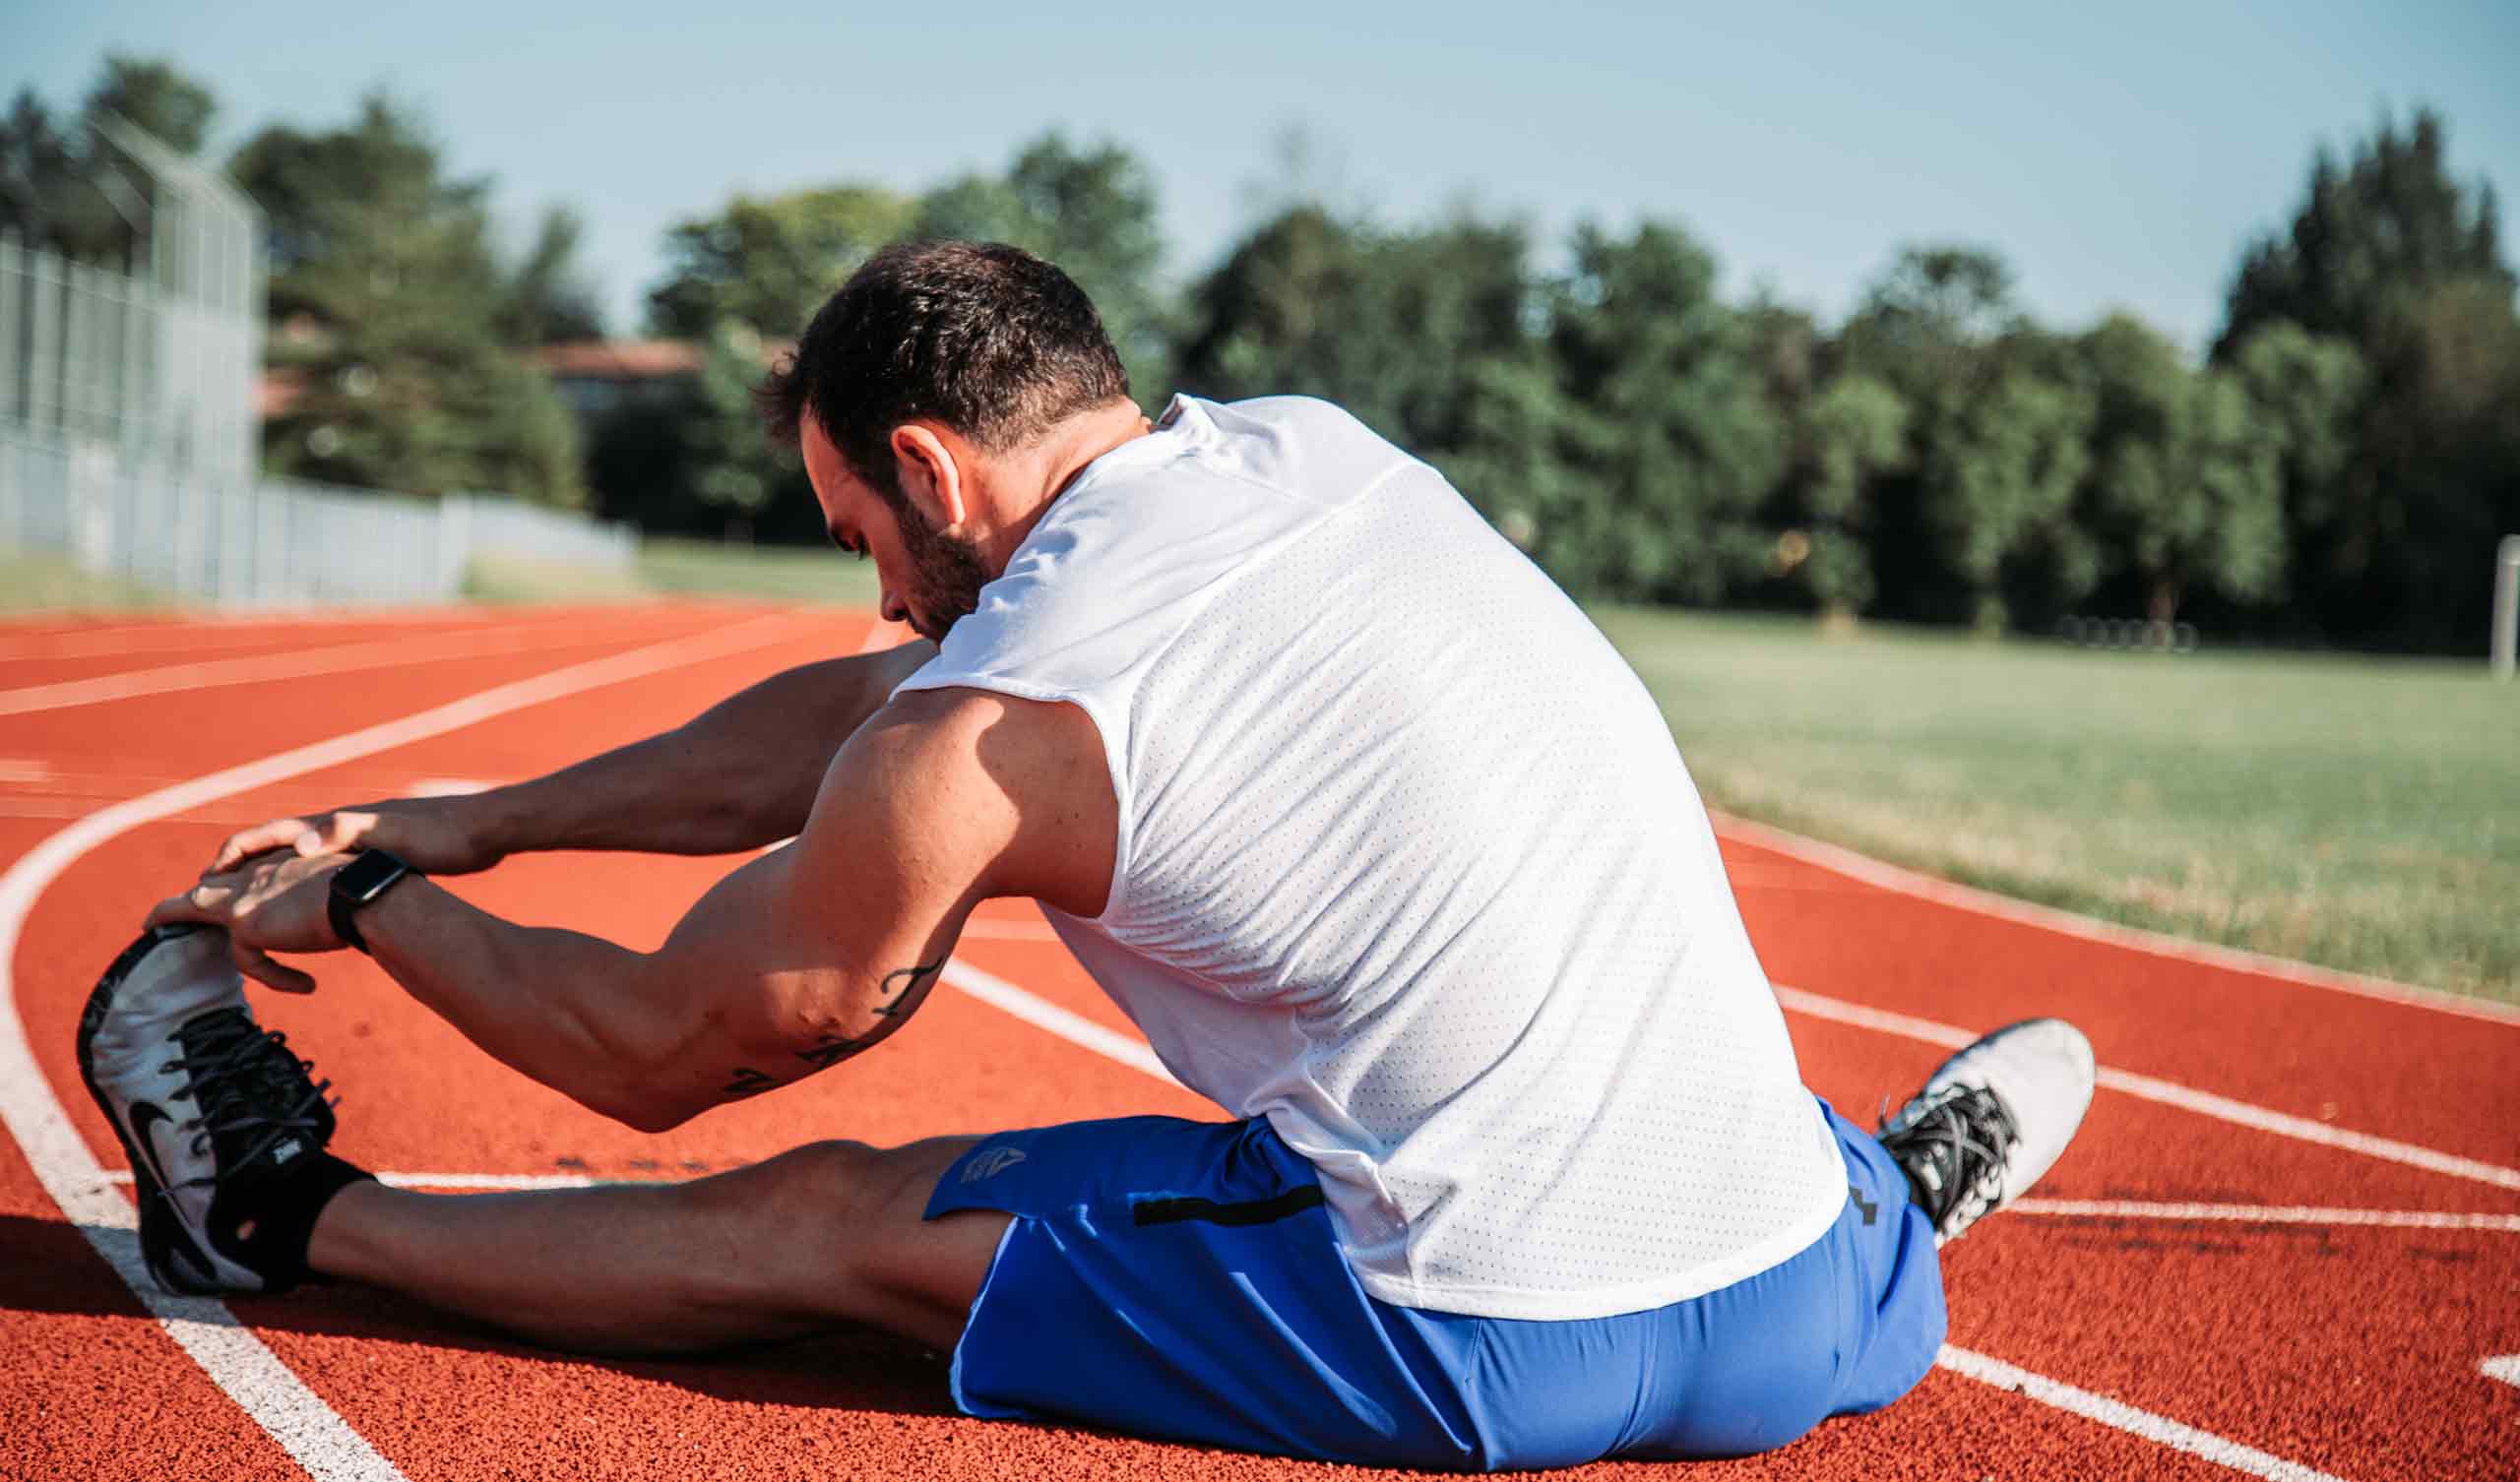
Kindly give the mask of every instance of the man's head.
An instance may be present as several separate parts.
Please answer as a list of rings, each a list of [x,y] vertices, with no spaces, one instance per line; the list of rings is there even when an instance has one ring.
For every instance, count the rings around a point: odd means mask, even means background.
[[[1088,296],[1057,267],[1001,243],[924,242],[888,247],[859,269],[814,316],[792,356],[772,372],[759,396],[772,436],[802,448],[811,482],[836,542],[877,559],[887,612],[933,640],[976,605],[980,586],[1002,572],[1016,544],[1073,470],[1141,428],[1124,372]]]

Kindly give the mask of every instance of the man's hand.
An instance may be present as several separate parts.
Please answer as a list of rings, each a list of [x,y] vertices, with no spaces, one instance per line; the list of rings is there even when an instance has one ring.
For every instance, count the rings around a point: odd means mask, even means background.
[[[230,957],[240,971],[284,992],[304,994],[317,987],[312,976],[272,959],[270,952],[330,952],[346,946],[332,932],[328,906],[330,878],[347,863],[347,854],[329,854],[275,856],[233,872],[209,875],[193,889],[159,902],[149,914],[147,926],[185,920],[222,928],[228,935]]]
[[[238,832],[222,842],[202,878],[206,884],[275,850],[306,858],[374,848],[389,851],[427,875],[474,873],[497,864],[503,855],[468,824],[468,800],[460,796],[391,800],[299,817],[281,818]]]

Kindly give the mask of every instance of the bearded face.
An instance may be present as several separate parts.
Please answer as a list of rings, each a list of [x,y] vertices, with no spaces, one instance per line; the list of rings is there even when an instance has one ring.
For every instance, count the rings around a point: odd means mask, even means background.
[[[979,591],[989,579],[975,544],[945,534],[905,498],[894,509],[911,574],[909,589],[902,594],[912,628],[923,638],[940,645],[954,622],[976,610]]]

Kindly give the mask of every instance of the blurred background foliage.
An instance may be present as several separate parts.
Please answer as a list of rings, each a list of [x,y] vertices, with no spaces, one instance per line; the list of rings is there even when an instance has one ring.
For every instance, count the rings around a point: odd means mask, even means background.
[[[2520,528],[2520,324],[2491,191],[2455,178],[2440,117],[2383,118],[2345,154],[2315,152],[2294,216],[2246,246],[2233,272],[2222,332],[2200,356],[2125,313],[2077,331],[2033,322],[1998,252],[1977,243],[1920,243],[1895,251],[1854,312],[1835,326],[1762,296],[1728,300],[1713,252],[1675,221],[1585,226],[1546,242],[1523,219],[1468,208],[1403,224],[1300,187],[1277,190],[1222,260],[1182,277],[1168,267],[1159,195],[1146,164],[1120,146],[1043,133],[1005,162],[912,194],[858,179],[729,201],[670,227],[642,326],[605,326],[575,259],[578,218],[553,207],[513,251],[488,207],[489,181],[452,176],[412,108],[380,94],[334,128],[265,127],[224,163],[269,216],[272,254],[266,464],[276,471],[404,491],[498,488],[679,533],[801,544],[823,536],[795,461],[763,443],[745,394],[834,285],[887,241],[933,236],[1010,240],[1058,261],[1092,292],[1150,411],[1175,390],[1216,398],[1293,393],[1328,397],[1446,471],[1492,522],[1578,597],[2042,630],[2069,611],[2193,621],[2224,637],[2390,650],[2473,651],[2485,630],[2494,537]],[[94,263],[131,252],[80,119],[108,110],[197,153],[216,114],[210,92],[162,61],[113,56],[74,113],[22,93],[0,124],[0,226]]]

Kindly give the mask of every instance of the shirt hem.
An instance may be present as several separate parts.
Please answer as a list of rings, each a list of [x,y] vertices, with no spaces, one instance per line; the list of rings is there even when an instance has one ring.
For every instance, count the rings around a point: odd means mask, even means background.
[[[1845,1209],[1845,1191],[1831,1188],[1825,1208],[1816,1206],[1775,1236],[1716,1262],[1706,1263],[1676,1277],[1595,1290],[1573,1291],[1498,1286],[1463,1286],[1411,1280],[1360,1268],[1354,1273],[1368,1296],[1393,1306],[1473,1317],[1530,1321],[1576,1321],[1615,1317],[1652,1310],[1703,1296],[1781,1266],[1825,1237]]]

